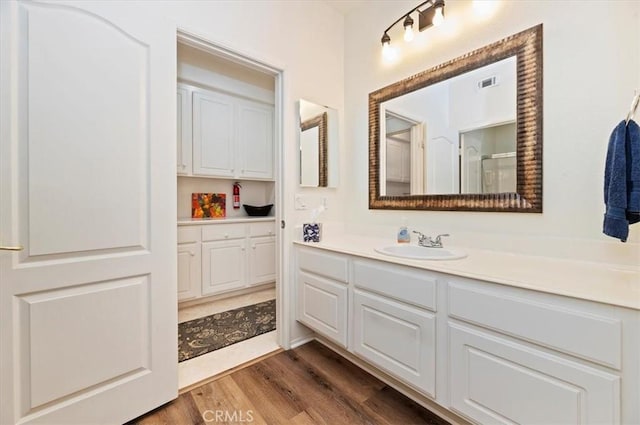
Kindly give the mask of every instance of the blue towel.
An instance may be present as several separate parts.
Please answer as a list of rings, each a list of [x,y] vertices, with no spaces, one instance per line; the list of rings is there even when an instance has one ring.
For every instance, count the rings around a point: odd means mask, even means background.
[[[610,136],[605,167],[604,198],[606,209],[603,226],[603,232],[607,235],[620,239],[623,243],[627,241],[629,225],[640,221],[640,128],[636,122],[631,120],[627,123],[623,121],[617,125]]]

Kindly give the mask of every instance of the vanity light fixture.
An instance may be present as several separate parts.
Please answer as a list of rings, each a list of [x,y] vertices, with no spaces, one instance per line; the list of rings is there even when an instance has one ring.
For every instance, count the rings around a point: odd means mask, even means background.
[[[442,24],[444,20],[444,0],[427,0],[420,4],[403,15],[395,21],[385,30],[381,39],[383,50],[383,55],[388,58],[392,55],[391,40],[388,32],[398,23],[404,18],[403,24],[404,28],[404,40],[408,42],[412,41],[414,37],[413,27],[414,21],[411,16],[413,13],[417,12],[419,20],[417,25],[420,32],[432,26],[438,26]],[[425,6],[427,7],[422,10],[419,9]]]

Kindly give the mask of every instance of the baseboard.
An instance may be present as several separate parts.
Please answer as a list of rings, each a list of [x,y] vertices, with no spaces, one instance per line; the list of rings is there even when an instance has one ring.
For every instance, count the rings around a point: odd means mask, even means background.
[[[294,349],[300,346],[312,341],[316,339],[315,334],[310,334],[312,335],[307,335],[297,338],[294,340],[290,342],[290,349]]]
[[[317,335],[313,338],[325,346],[369,373],[438,416],[454,425],[471,425],[471,423],[454,413],[441,406],[429,398],[391,376],[364,361],[342,348],[327,340]]]

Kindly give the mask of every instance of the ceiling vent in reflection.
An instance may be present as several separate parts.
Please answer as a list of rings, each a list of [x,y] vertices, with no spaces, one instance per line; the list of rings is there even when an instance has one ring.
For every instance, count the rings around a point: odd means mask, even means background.
[[[491,76],[493,77],[485,78],[478,82],[478,88],[480,89],[484,89],[497,86],[498,85],[498,78],[495,76]]]

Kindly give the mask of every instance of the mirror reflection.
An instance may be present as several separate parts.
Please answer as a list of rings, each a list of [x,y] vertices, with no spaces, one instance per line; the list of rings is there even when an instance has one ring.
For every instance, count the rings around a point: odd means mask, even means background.
[[[542,128],[543,104],[542,23],[369,93],[369,209],[389,209],[542,213]]]
[[[400,196],[434,194],[488,194],[516,192],[516,117],[517,85],[516,56],[504,59],[380,103],[380,147],[380,195],[385,196]]]
[[[336,187],[338,166],[337,149],[338,134],[337,121],[337,110],[301,99],[299,103],[300,124],[299,139],[299,157],[300,185],[304,187]]]

